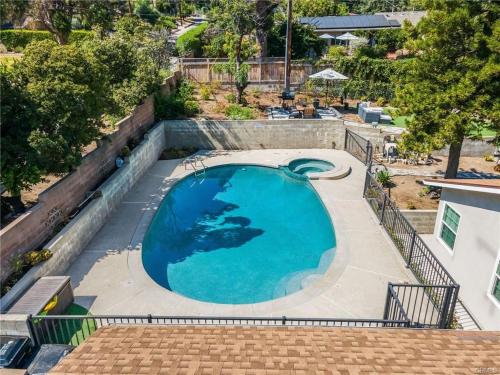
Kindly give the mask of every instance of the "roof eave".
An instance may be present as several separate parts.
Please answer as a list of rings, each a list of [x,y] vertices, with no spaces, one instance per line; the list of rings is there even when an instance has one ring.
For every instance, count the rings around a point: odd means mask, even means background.
[[[449,189],[459,190],[466,191],[491,194],[500,195],[500,189],[492,187],[477,186],[452,183],[437,182],[432,180],[423,180],[423,183],[428,186],[434,186]]]

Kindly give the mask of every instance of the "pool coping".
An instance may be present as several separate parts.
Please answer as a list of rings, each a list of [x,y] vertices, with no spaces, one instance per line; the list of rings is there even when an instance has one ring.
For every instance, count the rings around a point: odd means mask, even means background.
[[[274,311],[287,309],[299,304],[306,302],[312,297],[316,297],[326,291],[340,278],[348,263],[348,249],[345,234],[335,231],[335,216],[328,208],[323,197],[313,183],[309,181],[310,185],[328,214],[336,240],[335,254],[327,270],[316,279],[300,290],[289,295],[262,302],[243,304],[223,304],[201,301],[184,296],[171,291],[161,286],[152,279],[144,268],[142,260],[142,255],[137,257],[128,257],[128,265],[131,276],[142,284],[152,284],[163,291],[167,296],[179,299],[181,303],[197,304],[203,311],[214,311],[222,308],[226,309],[232,306],[237,306],[239,311],[232,313],[238,315],[254,315],[260,313],[272,316]],[[164,198],[173,187],[182,180],[195,173],[194,170],[186,168],[179,173],[170,175],[164,180],[159,188],[161,193],[154,196],[147,205],[159,208]],[[157,210],[147,210],[143,214],[136,227],[129,246],[129,250],[135,249],[142,252],[142,241]],[[282,166],[282,162],[272,164],[264,163],[254,163],[220,162],[210,165],[208,157],[203,162],[208,162],[206,166],[208,168],[230,165],[250,165],[278,169]],[[204,156],[203,152],[197,152],[196,156]],[[174,159],[182,161],[188,158]],[[332,163],[334,161],[326,160]],[[173,179],[173,183],[169,184]]]
[[[315,180],[326,179],[331,180],[340,179],[345,177],[350,174],[351,170],[350,166],[343,163],[334,163],[328,160],[324,160],[317,157],[310,156],[306,155],[302,155],[299,157],[290,157],[285,159],[283,163],[278,166],[281,167],[289,167],[290,163],[296,160],[309,159],[330,162],[334,167],[330,170],[322,172],[315,172],[311,173],[305,177],[311,180]]]

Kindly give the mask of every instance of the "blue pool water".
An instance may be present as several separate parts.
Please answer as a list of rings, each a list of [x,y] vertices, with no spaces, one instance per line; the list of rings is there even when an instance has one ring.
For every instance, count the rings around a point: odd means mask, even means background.
[[[334,164],[327,161],[316,159],[296,159],[289,163],[288,167],[290,171],[296,174],[303,175],[307,176],[310,173],[323,172],[331,170],[334,168]]]
[[[282,170],[257,166],[226,165],[207,169],[204,177],[191,175],[178,182],[165,197],[144,238],[142,256],[143,265],[150,277],[160,285],[178,294],[202,301],[229,304],[241,304],[261,302],[281,297],[300,290],[320,274],[324,273],[333,259],[336,242],[334,231],[330,218],[321,201],[307,180],[294,179]]]

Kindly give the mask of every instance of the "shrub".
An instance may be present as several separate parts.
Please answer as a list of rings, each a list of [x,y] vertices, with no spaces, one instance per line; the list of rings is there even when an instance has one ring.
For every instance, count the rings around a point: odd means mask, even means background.
[[[327,58],[333,58],[342,57],[347,55],[347,50],[345,47],[341,46],[331,46],[328,50],[327,54]]]
[[[120,156],[122,157],[126,157],[130,156],[131,152],[130,148],[128,146],[124,146],[121,150],[120,152]]]
[[[197,148],[191,147],[186,147],[181,149],[173,148],[169,148],[163,151],[160,156],[158,160],[167,160],[183,158],[191,155],[197,152],[198,150]]]
[[[231,93],[225,96],[226,100],[230,103],[236,103],[236,95],[233,93]]]
[[[494,160],[494,156],[490,154],[486,154],[488,155],[484,155],[483,157],[485,161],[489,162],[493,162]]]
[[[415,210],[416,209],[416,205],[412,202],[411,201],[407,202],[407,208],[411,210]]]
[[[158,93],[154,95],[155,109],[155,116],[156,120],[167,119],[174,119],[183,114],[184,108],[184,104],[182,100],[175,94],[164,96]]]
[[[52,252],[48,249],[42,249],[44,250],[36,251],[30,251],[23,255],[23,261],[25,265],[33,266],[39,263],[48,259],[52,256]]]
[[[210,87],[213,91],[214,92],[215,92],[220,89],[222,85],[220,81],[215,80],[210,82]]]
[[[429,194],[431,190],[429,186],[425,186],[418,194],[419,197],[423,197]]]
[[[34,41],[55,40],[52,34],[48,31],[34,30],[14,30],[0,30],[0,39],[1,41],[9,51],[22,51],[30,43]],[[75,30],[70,33],[69,40],[70,43],[78,43],[90,38],[94,35],[91,31],[83,30]]]
[[[381,97],[377,98],[377,99],[375,103],[377,106],[382,107],[386,105],[386,101],[385,98]]]
[[[211,95],[213,94],[213,91],[211,87],[206,85],[202,85],[200,88],[200,95],[203,100],[209,100]]]
[[[172,30],[177,28],[176,21],[175,23],[175,18],[170,16],[161,16],[157,21],[155,26],[159,29],[162,28],[169,30]]]
[[[389,187],[392,183],[392,177],[389,172],[385,170],[380,170],[382,171],[377,172],[376,177],[377,181],[385,187]]]
[[[193,100],[189,100],[184,102],[184,114],[187,116],[193,116],[200,112],[200,108],[198,102]]]
[[[192,82],[186,79],[183,79],[179,85],[177,92],[178,96],[184,101],[192,99],[194,91],[194,86]]]
[[[255,114],[252,108],[244,107],[241,106],[237,104],[231,104],[226,108],[225,113],[228,118],[234,120],[246,120],[253,119],[255,118]]]
[[[184,57],[192,56],[193,57],[200,57],[202,53],[202,36],[205,31],[207,27],[207,23],[202,23],[183,34],[177,39],[176,46],[179,56]]]

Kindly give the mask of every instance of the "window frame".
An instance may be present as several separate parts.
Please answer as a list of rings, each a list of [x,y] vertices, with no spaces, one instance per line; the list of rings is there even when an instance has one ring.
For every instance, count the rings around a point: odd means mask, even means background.
[[[500,309],[500,299],[499,299],[495,296],[493,292],[496,287],[496,283],[500,281],[500,251],[495,263],[494,264],[493,273],[490,285],[489,286],[488,293],[488,297],[494,302],[496,306]]]
[[[456,241],[456,240],[458,236],[458,232],[462,215],[454,208],[446,202],[444,205],[444,208],[441,216],[438,237],[439,239],[452,254],[453,254]],[[447,208],[448,208],[454,212],[458,217],[459,218],[456,231],[451,228],[445,221],[445,216]],[[454,234],[455,238],[454,242],[453,243],[453,247],[452,247],[442,238],[443,226],[444,225],[450,231]]]

